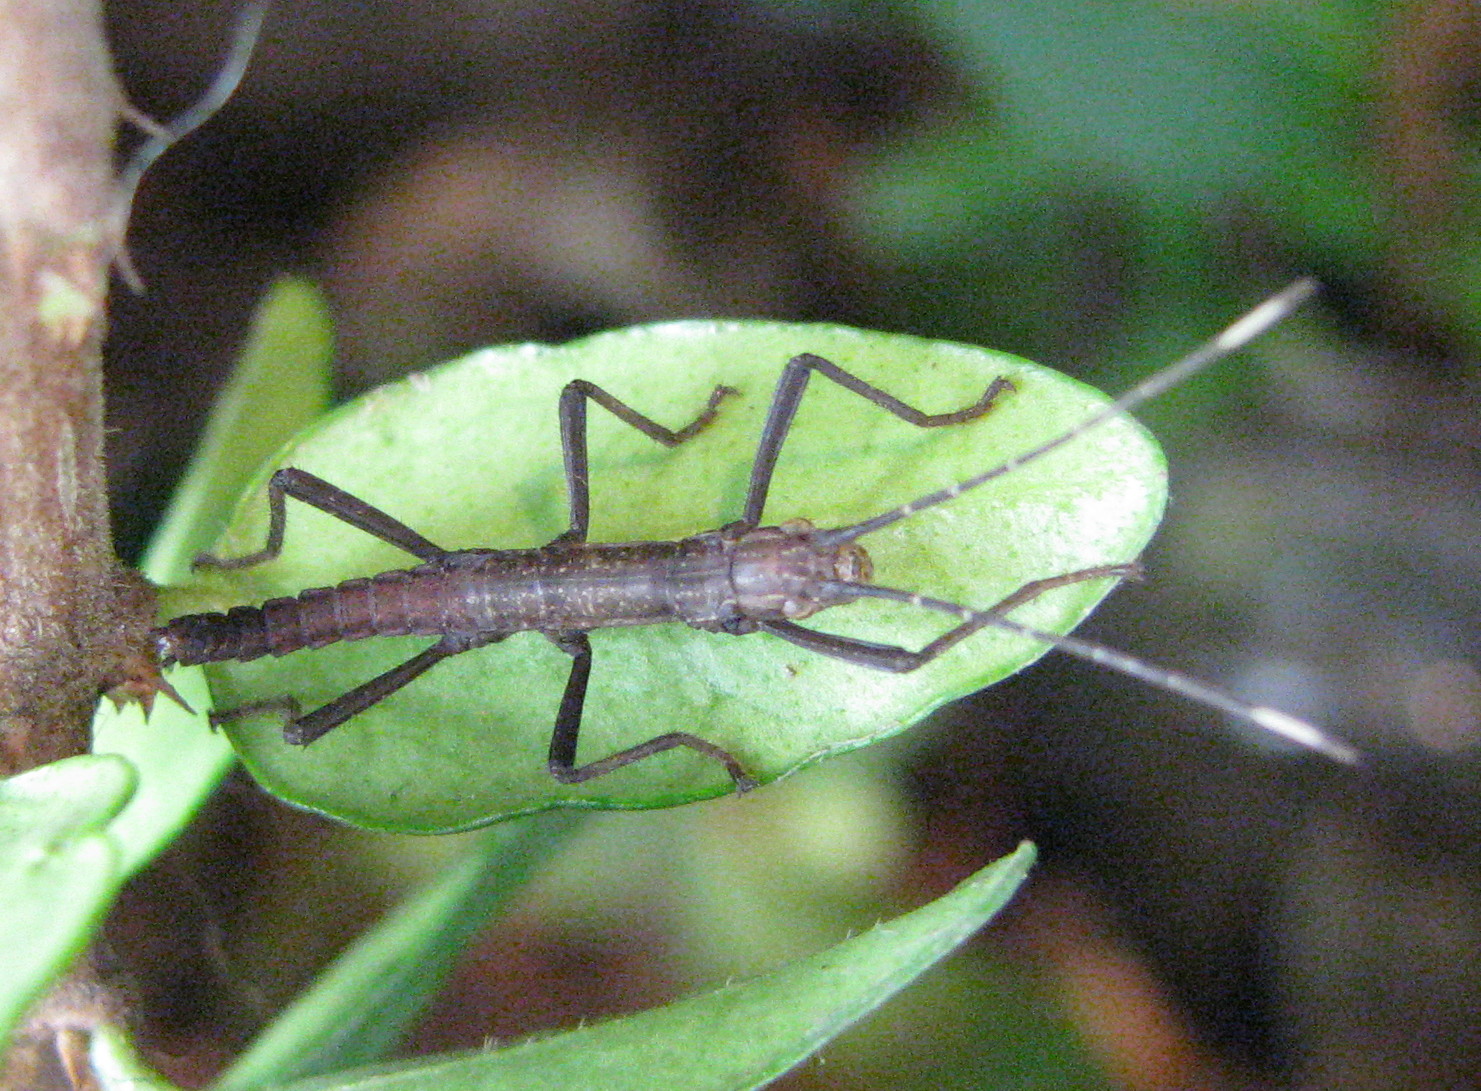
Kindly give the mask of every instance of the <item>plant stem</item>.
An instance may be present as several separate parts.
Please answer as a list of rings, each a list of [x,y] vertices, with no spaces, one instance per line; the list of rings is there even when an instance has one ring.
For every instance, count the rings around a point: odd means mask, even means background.
[[[113,136],[122,98],[109,64],[98,0],[0,0],[0,775],[86,751],[92,706],[117,664],[118,581],[109,536],[103,463],[101,348],[109,267],[118,246],[122,218],[112,168]]]
[[[88,750],[90,717],[99,694],[127,676],[128,644],[147,639],[151,596],[117,567],[110,540],[103,458],[102,343],[109,269],[120,247],[126,208],[112,169],[113,138],[123,99],[110,67],[99,0],[0,0],[0,777]],[[92,1086],[86,1054],[90,1031],[102,1021],[122,1021],[131,1005],[123,993],[103,981],[86,956],[34,1013],[11,1047],[1,1085],[24,1089]]]

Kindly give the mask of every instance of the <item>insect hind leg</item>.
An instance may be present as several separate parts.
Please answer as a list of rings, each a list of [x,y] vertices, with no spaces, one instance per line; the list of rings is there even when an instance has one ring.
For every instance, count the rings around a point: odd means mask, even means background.
[[[403,687],[443,660],[453,655],[505,639],[509,633],[447,636],[419,654],[345,693],[310,713],[304,715],[296,698],[286,695],[250,703],[209,715],[212,728],[234,720],[266,713],[275,713],[282,718],[283,741],[293,745],[306,746]]]
[[[230,570],[244,569],[270,560],[280,555],[286,526],[286,498],[292,497],[425,561],[430,561],[442,556],[446,551],[394,518],[357,497],[304,470],[288,467],[275,472],[268,482],[269,528],[266,543],[261,550],[235,558],[222,558],[206,553],[198,554],[191,567]]]
[[[213,711],[208,716],[210,726],[214,730],[234,721],[271,713],[281,718],[286,733],[291,725],[300,718],[302,711],[301,706],[297,699],[290,695],[279,696],[251,702],[228,709]]]
[[[862,584],[836,584],[863,597],[876,597],[955,614],[963,618],[962,622],[918,650],[818,632],[788,621],[761,621],[758,628],[816,653],[884,671],[904,673],[918,669],[977,631],[993,625],[996,619],[1054,589],[1091,580],[1138,578],[1143,570],[1137,561],[1097,566],[1028,582],[987,610],[978,611],[908,592]]]

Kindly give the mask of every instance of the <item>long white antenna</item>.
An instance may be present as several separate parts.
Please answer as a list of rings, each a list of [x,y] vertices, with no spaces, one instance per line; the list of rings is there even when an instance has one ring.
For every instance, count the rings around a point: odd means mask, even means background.
[[[230,98],[242,81],[257,43],[270,0],[249,0],[236,16],[226,57],[207,89],[198,100],[167,123],[152,122],[135,115],[148,134],[147,138],[134,152],[120,174],[118,184],[121,206],[127,209],[143,176],[164,153],[189,136],[213,117]]]
[[[1103,645],[1067,635],[1053,634],[1022,623],[1004,614],[973,610],[950,602],[895,589],[844,581],[827,581],[826,588],[862,597],[880,598],[951,614],[962,620],[1000,629],[1042,642],[1074,656],[1140,680],[1214,708],[1345,764],[1357,764],[1359,752],[1330,736],[1312,724],[1275,709],[1242,701],[1227,692],[1180,672],[1160,667]]]
[[[943,503],[1043,457],[1102,424],[1154,398],[1223,357],[1238,350],[1285,318],[1318,290],[1313,279],[1301,279],[1267,299],[1190,354],[1150,376],[1067,431],[1050,440],[977,475],[850,526],[819,531],[814,538],[824,546],[837,546],[882,528],[922,510]],[[830,581],[828,587],[860,597],[880,598],[944,612],[982,627],[991,626],[1042,642],[1067,653],[1207,705],[1348,765],[1358,761],[1358,752],[1309,723],[1275,709],[1242,701],[1226,692],[1183,673],[1156,666],[1116,650],[1072,636],[1051,634],[1000,614],[982,611],[908,592],[852,582]]]
[[[1143,380],[1074,427],[1042,444],[972,477],[855,524],[816,532],[816,540],[825,547],[846,543],[920,511],[945,502],[1041,458],[1108,421],[1160,395],[1198,371],[1237,350],[1285,318],[1317,291],[1317,282],[1304,277],[1263,302],[1187,356]]]

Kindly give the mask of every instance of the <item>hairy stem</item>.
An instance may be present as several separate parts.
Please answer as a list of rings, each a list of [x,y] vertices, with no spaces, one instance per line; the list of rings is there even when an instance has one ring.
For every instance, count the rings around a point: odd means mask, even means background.
[[[118,584],[109,537],[102,455],[101,347],[109,264],[117,249],[121,213],[110,159],[121,96],[110,69],[97,0],[0,0],[0,773],[11,773],[86,750],[91,707],[117,663]]]
[[[103,409],[101,354],[109,267],[118,250],[125,210],[112,169],[113,136],[122,98],[110,67],[98,0],[0,0],[0,776],[87,751],[91,716],[99,692],[119,684],[132,635],[147,631],[150,595],[120,573],[111,548],[102,457]],[[5,1088],[91,1087],[85,1058],[89,1031],[101,1021],[122,1021],[129,1003],[83,959],[34,1013],[3,1063]]]

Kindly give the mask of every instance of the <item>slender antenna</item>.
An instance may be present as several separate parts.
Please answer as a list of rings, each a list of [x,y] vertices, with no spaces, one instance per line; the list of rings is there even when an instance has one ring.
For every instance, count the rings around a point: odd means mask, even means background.
[[[1068,431],[987,471],[850,526],[817,531],[813,539],[825,548],[840,545],[882,528],[922,510],[952,500],[963,493],[1039,459],[1118,415],[1154,398],[1210,364],[1239,349],[1281,321],[1315,293],[1318,286],[1314,279],[1302,278],[1260,304],[1216,336],[1179,361],[1151,375]]]
[[[891,600],[955,615],[964,621],[994,627],[1051,645],[1071,655],[1146,682],[1221,711],[1347,765],[1357,764],[1360,755],[1353,747],[1332,738],[1312,724],[1275,709],[1244,702],[1219,689],[1180,672],[1157,666],[1102,645],[1067,635],[1052,634],[991,611],[977,611],[956,604],[905,591],[846,581],[826,581],[822,586],[826,591]]]
[[[268,5],[268,0],[248,0],[237,16],[227,53],[218,72],[200,99],[165,124],[141,123],[150,136],[137,148],[120,174],[118,185],[121,206],[126,209],[131,206],[135,192],[142,178],[159,157],[214,116],[235,92],[245,74],[257,43]]]

